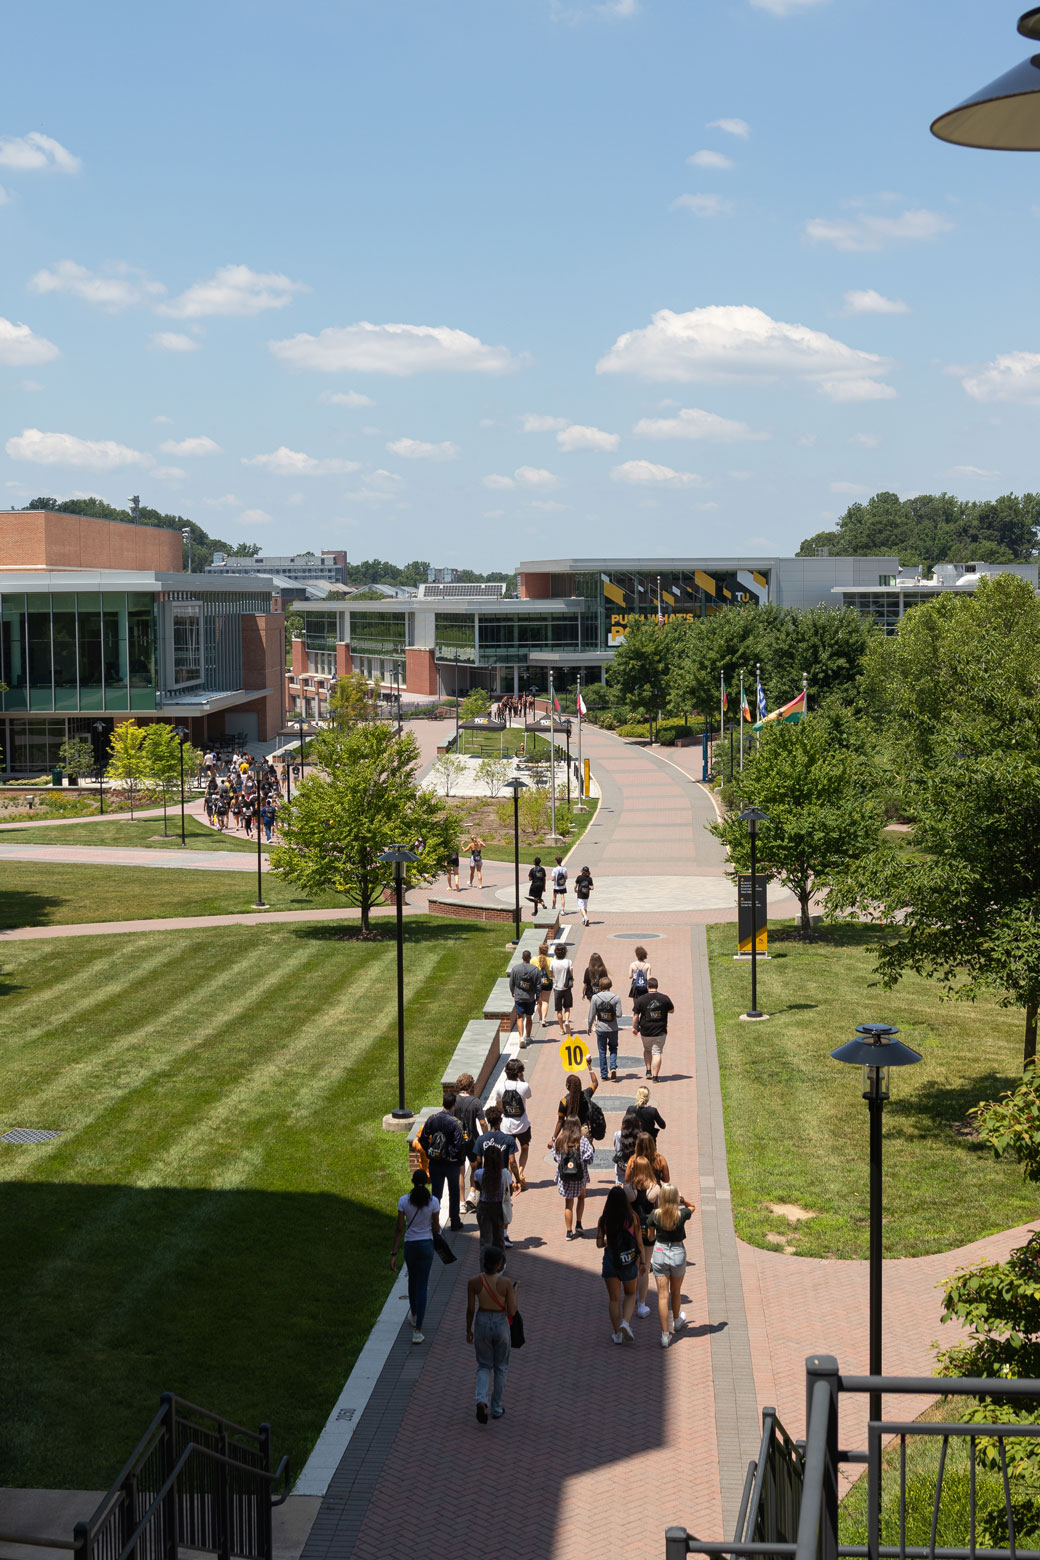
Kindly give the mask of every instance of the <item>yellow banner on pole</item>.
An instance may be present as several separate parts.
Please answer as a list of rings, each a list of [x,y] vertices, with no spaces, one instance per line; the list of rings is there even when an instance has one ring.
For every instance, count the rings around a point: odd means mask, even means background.
[[[582,799],[588,798],[590,794],[590,761],[586,758],[583,762]]]

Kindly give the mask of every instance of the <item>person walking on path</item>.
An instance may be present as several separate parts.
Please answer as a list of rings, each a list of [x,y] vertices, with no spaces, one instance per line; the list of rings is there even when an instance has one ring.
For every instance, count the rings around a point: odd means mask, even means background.
[[[588,1130],[591,1122],[590,1101],[599,1084],[590,1058],[588,1064],[590,1085],[583,1089],[580,1078],[574,1073],[568,1074],[565,1083],[565,1093],[559,1101],[557,1121],[548,1144],[550,1151],[555,1149],[557,1139],[563,1127],[565,1120],[570,1116],[576,1117],[581,1128]]]
[[[522,1193],[526,1188],[525,1170],[531,1142],[532,1131],[527,1108],[532,1095],[531,1087],[524,1078],[524,1063],[518,1058],[510,1058],[505,1065],[504,1073],[496,1085],[492,1095],[492,1102],[500,1106],[503,1114],[503,1130],[514,1138],[519,1147],[519,1189]]]
[[[471,1206],[466,1187],[466,1166],[470,1166],[471,1189],[473,1171],[472,1156],[475,1143],[482,1130],[486,1130],[487,1124],[480,1099],[474,1095],[475,1081],[471,1074],[463,1073],[455,1081],[455,1092],[456,1096],[455,1115],[461,1128],[463,1143],[463,1158],[460,1168],[460,1194],[463,1206],[469,1210]]]
[[[662,1184],[670,1179],[670,1171],[667,1159],[660,1151],[651,1133],[640,1130],[635,1142],[634,1156],[648,1161],[658,1182]]]
[[[601,1078],[606,1081],[609,1054],[609,1076],[611,1081],[617,1081],[618,1026],[622,1013],[621,999],[610,990],[612,984],[608,975],[600,977],[598,990],[591,1000],[588,1014],[587,1031],[590,1036],[595,1031],[599,1055]]]
[[[476,1416],[479,1423],[486,1424],[490,1413],[492,1418],[501,1418],[505,1412],[503,1402],[511,1350],[510,1323],[517,1310],[516,1286],[501,1274],[505,1264],[504,1251],[490,1246],[483,1249],[481,1260],[481,1273],[468,1281],[467,1289],[466,1340],[474,1345],[477,1365],[476,1384]]]
[[[555,946],[554,955],[550,965],[552,983],[555,1018],[565,1036],[570,1032],[570,1016],[573,1004],[573,963],[566,955],[566,944],[560,943]]]
[[[541,942],[535,962],[539,971],[539,984],[537,998],[537,1008],[539,1020],[542,1025],[547,1024],[550,998],[554,988],[554,984],[549,953],[549,946],[547,942]]]
[[[646,1077],[657,1080],[660,1074],[664,1047],[667,1037],[668,1019],[675,1006],[667,995],[659,991],[657,978],[647,977],[646,990],[633,999],[632,1033],[641,1037]]]
[[[638,1119],[641,1131],[652,1136],[655,1146],[659,1131],[665,1130],[667,1125],[655,1106],[649,1103],[650,1099],[650,1090],[644,1085],[637,1088],[635,1113]]]
[[[600,954],[594,951],[591,955],[583,975],[583,990],[586,1001],[590,1001],[593,995],[598,991],[600,979],[609,973]]]
[[[511,1173],[513,1182],[519,1185],[519,1167],[517,1161],[519,1146],[513,1136],[502,1131],[502,1110],[500,1105],[493,1103],[487,1105],[485,1112],[487,1123],[487,1130],[476,1139],[473,1150],[473,1168],[481,1168],[488,1147],[494,1144],[502,1150],[503,1161]],[[476,1189],[471,1193],[474,1206],[476,1206]]]
[[[446,870],[448,891],[461,892],[461,887],[459,874],[460,864],[459,850],[454,846],[448,856]]]
[[[427,1302],[429,1279],[434,1256],[434,1240],[439,1234],[439,1201],[429,1190],[427,1172],[417,1168],[412,1174],[412,1191],[399,1199],[397,1220],[390,1259],[391,1271],[397,1272],[397,1252],[402,1239],[404,1243],[404,1260],[408,1275],[409,1321],[413,1328],[412,1344],[421,1344],[424,1340],[422,1328]]]
[[[687,1324],[686,1314],[681,1308],[681,1288],[687,1265],[685,1246],[686,1226],[694,1211],[694,1205],[682,1198],[675,1184],[667,1182],[661,1185],[656,1208],[651,1213],[647,1226],[654,1241],[651,1260],[651,1268],[656,1282],[662,1347],[668,1347],[675,1333]],[[669,1311],[673,1319],[669,1325]]]
[[[271,842],[273,829],[276,818],[276,808],[272,799],[268,796],[264,801],[260,809],[260,820],[263,826],[267,843]]]
[[[551,873],[552,887],[552,908],[556,908],[558,898],[561,911],[565,909],[565,904],[568,874],[561,856],[556,856],[555,863]]]
[[[589,898],[594,888],[594,884],[590,870],[587,866],[583,866],[575,880],[575,893],[583,925],[589,926],[588,906]]]
[[[629,968],[629,978],[630,982],[629,997],[634,1000],[647,991],[651,971],[646,948],[638,944],[635,949],[635,957]]]
[[[602,1273],[607,1289],[612,1342],[619,1345],[627,1338],[634,1342],[631,1319],[635,1309],[638,1274],[647,1266],[639,1222],[622,1187],[614,1187],[609,1190],[597,1227],[596,1244],[603,1252]]]
[[[531,886],[527,896],[532,903],[532,913],[536,914],[539,909],[545,910],[544,896],[546,884],[546,873],[539,856],[536,856],[528,875]]]
[[[463,1155],[462,1130],[454,1114],[456,1097],[453,1091],[444,1093],[442,1110],[430,1114],[419,1135],[418,1144],[428,1160],[432,1192],[439,1202],[446,1182],[448,1186],[450,1226],[452,1231],[462,1229],[459,1191],[461,1162]]]
[[[594,1154],[594,1144],[583,1131],[577,1115],[568,1115],[556,1137],[553,1151],[557,1166],[555,1182],[559,1193],[565,1200],[565,1239],[570,1240],[581,1235],[586,1189],[589,1179],[589,1170]]]
[[[541,976],[540,971],[531,961],[530,950],[524,949],[520,963],[513,966],[509,974],[509,989],[513,998],[521,1047],[526,1047],[531,1037],[533,1015],[539,992]]]
[[[661,1183],[654,1171],[652,1160],[648,1154],[640,1152],[640,1148],[648,1149],[652,1142],[647,1135],[642,1135],[637,1141],[636,1152],[627,1164],[625,1177],[626,1185],[632,1189],[632,1209],[639,1221],[644,1243],[648,1245],[652,1238],[648,1228],[650,1215],[656,1206],[659,1197]],[[650,1308],[646,1301],[649,1283],[649,1267],[640,1269],[638,1280],[636,1314],[641,1317],[649,1316]]]
[[[625,1184],[625,1175],[628,1163],[636,1149],[636,1145],[642,1129],[636,1107],[629,1107],[623,1116],[620,1128],[614,1133],[614,1159],[616,1184],[621,1185]]]
[[[480,1248],[493,1247],[503,1250],[505,1242],[504,1206],[506,1197],[509,1173],[504,1169],[502,1149],[491,1143],[482,1157],[482,1167],[475,1172],[474,1178],[480,1191],[480,1199],[477,1209]]]
[[[477,886],[482,888],[483,847],[484,841],[475,834],[471,838],[469,844],[470,857],[469,866],[469,887],[472,887],[475,874],[477,879]]]

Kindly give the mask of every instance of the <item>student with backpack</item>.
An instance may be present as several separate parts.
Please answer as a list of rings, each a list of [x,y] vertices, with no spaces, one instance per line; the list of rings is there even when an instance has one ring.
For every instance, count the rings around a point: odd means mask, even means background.
[[[594,886],[590,870],[587,866],[583,866],[575,880],[574,887],[583,925],[589,926],[588,907],[588,901]]]
[[[572,961],[566,957],[566,944],[560,943],[555,946],[554,956],[550,964],[552,983],[555,1015],[565,1036],[570,1030],[570,1016],[573,1004],[573,981],[574,975]]]
[[[531,961],[530,950],[524,949],[520,963],[513,966],[509,974],[509,987],[514,1003],[521,1048],[526,1047],[531,1037],[533,1016],[541,982],[541,971]]]
[[[647,1079],[659,1079],[662,1062],[663,1050],[667,1037],[669,1015],[674,1011],[674,1005],[667,995],[659,991],[657,978],[649,976],[645,992],[633,999],[633,1016],[632,1027],[633,1035],[641,1037]]]
[[[559,1193],[565,1199],[565,1239],[571,1240],[582,1234],[582,1219],[589,1176],[589,1168],[595,1151],[589,1137],[584,1134],[577,1116],[566,1116],[555,1142],[554,1151],[557,1167],[555,1182]]]
[[[590,1058],[588,1065],[590,1085],[583,1089],[580,1078],[573,1073],[567,1075],[564,1094],[559,1101],[557,1121],[547,1147],[552,1150],[567,1118],[572,1115],[578,1119],[580,1127],[587,1131],[591,1140],[600,1141],[605,1136],[606,1128],[605,1118],[602,1111],[592,1098],[599,1084]]]
[[[551,873],[552,885],[552,907],[557,908],[557,901],[559,897],[559,906],[561,910],[565,908],[565,901],[568,876],[567,869],[563,864],[561,856],[557,856]]]
[[[635,952],[635,958],[629,967],[630,986],[629,997],[633,1000],[647,992],[651,970],[645,947],[637,945]]]
[[[418,1144],[428,1160],[432,1193],[439,1201],[447,1182],[451,1230],[462,1229],[460,1210],[460,1172],[463,1155],[463,1139],[460,1124],[454,1115],[456,1096],[452,1090],[443,1095],[443,1107],[428,1118],[419,1135]]]
[[[536,855],[534,863],[528,874],[531,886],[527,897],[532,901],[532,913],[536,913],[540,909],[545,910],[544,896],[546,884],[546,872],[541,863],[541,858]]]
[[[513,1137],[519,1146],[519,1188],[521,1192],[526,1189],[525,1169],[529,1153],[532,1133],[528,1112],[528,1103],[532,1096],[531,1086],[524,1079],[524,1064],[519,1058],[510,1058],[506,1063],[503,1075],[496,1085],[492,1095],[492,1102],[501,1106],[503,1115],[502,1128],[505,1133]]]
[[[608,975],[600,978],[597,992],[592,996],[588,1015],[587,1032],[591,1035],[595,1029],[599,1055],[601,1077],[606,1082],[609,1052],[610,1080],[617,1081],[618,1026],[622,1013],[621,999],[611,991],[612,984]]]
[[[416,1169],[412,1176],[412,1191],[399,1198],[397,1220],[390,1259],[391,1270],[396,1273],[398,1248],[403,1239],[405,1264],[408,1274],[409,1320],[413,1328],[412,1344],[421,1344],[424,1340],[422,1325],[427,1303],[428,1286],[435,1250],[434,1242],[439,1233],[439,1200],[429,1191],[427,1173],[422,1169]]]

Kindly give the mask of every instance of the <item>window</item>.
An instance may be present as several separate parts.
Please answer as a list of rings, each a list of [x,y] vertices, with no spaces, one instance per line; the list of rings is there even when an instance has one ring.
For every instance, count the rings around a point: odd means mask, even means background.
[[[201,620],[198,608],[175,606],[172,613],[173,683],[174,689],[196,685],[202,681],[202,661]]]

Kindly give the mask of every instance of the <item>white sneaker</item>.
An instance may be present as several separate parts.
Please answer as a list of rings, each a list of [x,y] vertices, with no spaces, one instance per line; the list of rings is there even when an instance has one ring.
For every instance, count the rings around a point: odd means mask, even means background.
[[[669,1333],[662,1333],[661,1338],[661,1346],[665,1348],[669,1347],[672,1340],[672,1335]]]
[[[623,1320],[620,1324],[620,1331],[632,1341],[635,1341],[631,1325],[627,1320]]]
[[[651,1314],[651,1308],[644,1303],[638,1303],[636,1309],[636,1315],[642,1317],[647,1316]]]
[[[416,1328],[412,1334],[412,1344],[417,1345],[424,1342],[424,1334]]]
[[[685,1311],[680,1311],[677,1317],[675,1317],[672,1329],[675,1333],[687,1325],[687,1317]]]
[[[623,1344],[624,1338],[623,1333],[619,1331],[611,1334],[611,1338],[612,1342],[617,1345]]]

